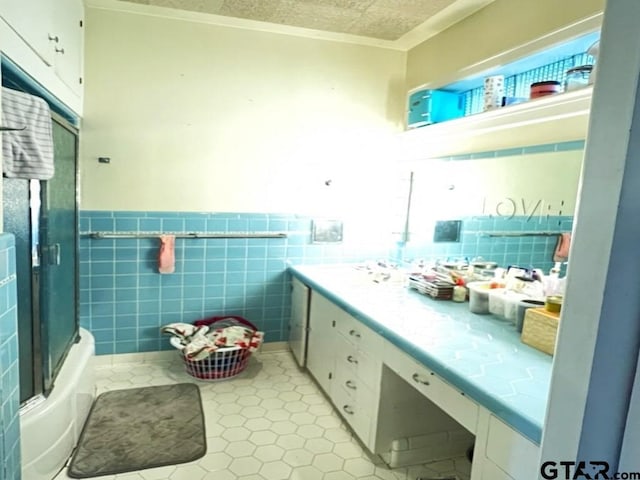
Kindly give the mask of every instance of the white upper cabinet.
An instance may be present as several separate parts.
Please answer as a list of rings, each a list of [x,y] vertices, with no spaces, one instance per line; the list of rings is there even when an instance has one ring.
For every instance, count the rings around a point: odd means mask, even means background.
[[[53,30],[60,40],[54,44],[54,66],[56,73],[65,84],[75,92],[79,93],[82,85],[83,33],[84,13],[82,0],[56,0],[53,12]]]
[[[0,0],[0,38],[2,38],[2,50],[5,55],[53,94],[79,114],[81,114],[82,100],[83,35],[84,9],[83,0]]]
[[[31,49],[48,65],[53,65],[53,58],[55,35],[53,31],[52,19],[54,4],[51,0],[0,0],[0,15],[4,20]]]

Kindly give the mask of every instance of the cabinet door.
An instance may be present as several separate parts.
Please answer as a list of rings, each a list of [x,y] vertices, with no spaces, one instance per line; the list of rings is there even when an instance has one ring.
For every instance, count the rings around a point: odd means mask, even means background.
[[[335,339],[337,334],[334,327],[336,317],[339,313],[339,308],[316,292],[312,290],[310,303],[309,324],[307,351],[307,368],[325,392],[330,396],[335,362]]]
[[[537,476],[540,455],[539,447],[515,431],[495,416],[491,415],[489,421],[486,449],[486,458],[499,467],[511,477],[517,480],[523,480],[533,478]]]
[[[52,16],[54,3],[50,0],[0,0],[0,15],[4,20],[29,46],[48,66],[52,65],[53,61],[53,51],[56,35],[52,30],[51,20]]]
[[[291,315],[289,327],[289,347],[296,360],[301,367],[305,366],[307,345],[307,335],[309,304],[309,288],[294,277],[292,280],[292,292]]]
[[[56,0],[53,15],[53,29],[60,40],[55,44],[54,51],[55,55],[54,62],[54,68],[58,77],[80,97],[82,72],[84,8],[81,0]]]
[[[481,477],[481,480],[515,480],[507,474],[491,461],[484,461]]]

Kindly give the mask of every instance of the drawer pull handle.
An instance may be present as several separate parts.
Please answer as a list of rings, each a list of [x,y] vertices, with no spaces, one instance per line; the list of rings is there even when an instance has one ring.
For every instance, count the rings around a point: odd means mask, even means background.
[[[358,364],[358,362],[356,358],[351,355],[350,354],[347,358],[348,362],[352,363],[353,364]]]
[[[350,330],[349,334],[352,336],[356,337],[357,338],[361,338],[361,335],[355,330]]]
[[[348,405],[344,405],[343,408],[343,409],[347,414],[352,415],[355,413],[352,408]]]
[[[347,387],[353,390],[356,390],[357,388],[355,384],[352,380],[347,380],[345,383],[346,387]]]
[[[429,381],[423,380],[421,379],[419,374],[418,373],[414,373],[412,376],[413,380],[418,383],[425,385],[430,385]]]
[[[59,42],[59,37],[57,35],[55,36],[50,33],[48,33],[48,40],[57,43]]]

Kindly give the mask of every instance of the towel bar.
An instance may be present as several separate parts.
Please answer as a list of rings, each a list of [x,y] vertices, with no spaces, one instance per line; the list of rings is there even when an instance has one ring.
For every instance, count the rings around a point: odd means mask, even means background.
[[[86,232],[79,235],[95,239],[106,239],[127,238],[132,239],[153,238],[157,238],[163,235],[173,235],[177,238],[206,239],[232,239],[255,238],[286,238],[288,234],[281,232],[228,232],[220,233],[198,232],[133,232],[129,233],[125,232]]]
[[[511,232],[507,231],[505,232],[495,231],[493,232],[477,232],[478,235],[488,237],[517,237],[540,236],[557,236],[564,232],[538,231],[529,231]]]

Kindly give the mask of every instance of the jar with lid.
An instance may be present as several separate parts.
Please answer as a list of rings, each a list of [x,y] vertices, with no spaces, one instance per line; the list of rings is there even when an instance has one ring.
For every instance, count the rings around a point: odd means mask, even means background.
[[[461,285],[456,285],[453,289],[453,295],[452,300],[455,302],[465,302],[467,295],[467,288]]]
[[[584,65],[569,69],[566,73],[565,86],[565,91],[571,91],[579,89],[585,87],[589,85],[590,77],[592,73],[593,67],[592,65]]]
[[[538,98],[544,96],[557,94],[562,92],[562,84],[558,81],[553,80],[551,81],[544,81],[532,83],[530,87],[530,99]]]

